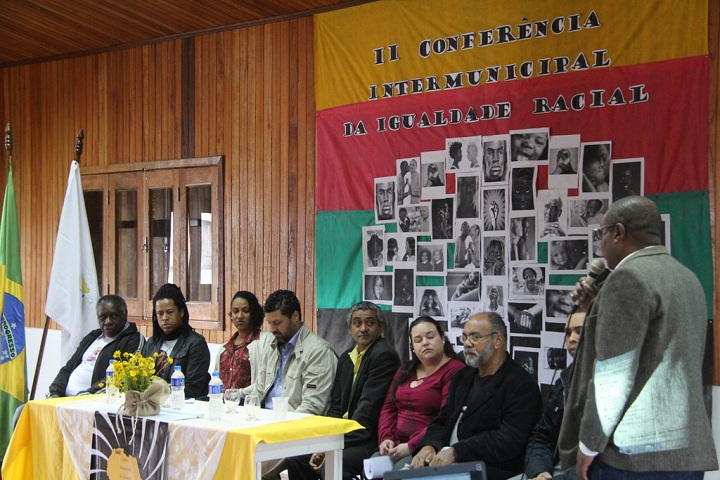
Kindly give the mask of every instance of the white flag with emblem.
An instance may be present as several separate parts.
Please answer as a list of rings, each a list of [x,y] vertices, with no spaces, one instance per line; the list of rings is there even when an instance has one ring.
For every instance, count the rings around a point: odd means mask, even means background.
[[[98,328],[96,305],[99,295],[96,269],[85,205],[78,162],[72,161],[68,180],[68,184],[60,220],[46,302],[45,313],[62,327],[61,357],[63,366],[76,350],[82,338],[92,330]]]

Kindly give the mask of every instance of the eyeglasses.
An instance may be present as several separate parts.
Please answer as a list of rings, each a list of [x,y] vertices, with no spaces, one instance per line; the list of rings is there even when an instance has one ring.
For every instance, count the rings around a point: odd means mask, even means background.
[[[602,237],[604,230],[613,227],[615,227],[615,224],[611,224],[609,225],[603,226],[595,228],[592,231],[594,238],[598,239]]]
[[[483,335],[476,333],[472,333],[468,335],[464,334],[461,334],[460,339],[462,343],[464,343],[469,340],[474,344],[478,343],[484,338],[500,333],[498,332],[493,332]]]

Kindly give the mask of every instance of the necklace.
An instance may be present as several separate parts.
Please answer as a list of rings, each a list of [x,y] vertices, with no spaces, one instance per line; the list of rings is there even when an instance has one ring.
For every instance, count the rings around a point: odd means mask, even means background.
[[[415,380],[410,382],[410,388],[415,388],[419,386],[423,383],[424,379],[432,375],[438,370],[446,363],[451,359],[449,357],[443,356],[443,358],[437,367],[431,372],[424,372],[422,377],[418,374],[416,369]]]

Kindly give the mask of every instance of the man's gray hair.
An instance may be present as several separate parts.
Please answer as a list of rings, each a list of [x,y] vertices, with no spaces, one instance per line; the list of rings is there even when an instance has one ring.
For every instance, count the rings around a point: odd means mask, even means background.
[[[348,326],[351,324],[354,313],[359,310],[371,310],[375,312],[377,319],[379,324],[384,324],[384,318],[381,310],[375,303],[367,301],[362,301],[353,305],[349,311],[346,318]]]

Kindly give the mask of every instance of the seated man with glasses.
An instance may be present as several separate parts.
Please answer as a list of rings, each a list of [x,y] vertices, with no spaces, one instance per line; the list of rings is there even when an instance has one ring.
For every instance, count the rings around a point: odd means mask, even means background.
[[[393,346],[382,337],[385,325],[382,313],[378,306],[371,302],[363,301],[355,304],[350,310],[347,317],[349,332],[354,344],[340,356],[332,388],[329,410],[327,416],[355,420],[365,428],[345,434],[343,456],[343,479],[355,478],[363,473],[363,460],[370,457],[377,449],[378,441],[377,436],[379,417],[387,392],[400,362],[399,358]],[[320,479],[320,471],[324,461],[324,454],[317,453],[311,456],[299,456],[287,460],[288,478],[292,480]]]
[[[489,480],[505,479],[521,472],[524,466],[525,446],[532,431],[540,416],[542,403],[538,386],[527,372],[512,360],[506,351],[507,328],[502,318],[495,312],[477,313],[464,324],[461,339],[464,345],[465,362],[468,366],[456,374],[451,383],[446,404],[428,427],[424,437],[413,454],[412,467],[416,468],[472,461],[485,461]]]
[[[144,343],[144,338],[137,329],[136,324],[127,322],[127,306],[125,301],[122,297],[115,295],[105,295],[99,299],[96,305],[97,316],[100,328],[92,331],[82,339],[76,351],[64,367],[62,367],[49,388],[48,398],[97,393],[102,388],[100,384],[105,382],[106,376],[106,371],[115,351],[132,353],[140,350]]]

